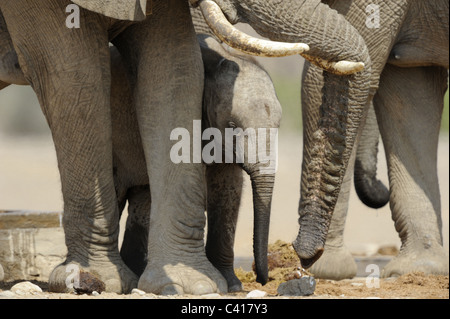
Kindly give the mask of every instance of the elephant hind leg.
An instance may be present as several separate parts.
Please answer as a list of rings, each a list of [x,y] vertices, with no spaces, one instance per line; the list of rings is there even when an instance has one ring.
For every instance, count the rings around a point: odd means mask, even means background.
[[[432,274],[448,274],[449,268],[448,258],[443,247],[441,209],[437,169],[437,151],[444,96],[447,86],[447,70],[437,67],[403,68],[387,65],[382,74],[379,91],[375,97],[374,102],[386,151],[391,194],[390,205],[394,222],[402,243],[399,255],[386,266],[383,273],[384,277],[400,275],[412,271],[421,271]]]
[[[0,8],[3,13],[18,54],[22,69],[37,95],[51,130],[55,146],[60,174],[64,201],[64,212],[63,223],[68,254],[65,262],[54,269],[49,280],[49,288],[53,291],[67,291],[66,279],[70,273],[67,267],[71,264],[82,271],[94,273],[104,282],[106,290],[120,293],[130,291],[137,283],[137,278],[122,261],[118,250],[119,214],[113,181],[110,104],[110,65],[107,30],[108,23],[103,16],[81,9],[80,20],[83,25],[78,29],[68,29],[65,24],[66,16],[65,8],[72,2],[65,0],[45,0],[36,5],[34,1],[18,0],[0,2]]]
[[[125,263],[133,272],[139,276],[143,273],[147,263],[147,252],[149,225],[151,202],[150,190],[148,185],[143,186],[136,186],[129,189],[127,193],[128,205],[128,215],[124,237],[120,253]]]

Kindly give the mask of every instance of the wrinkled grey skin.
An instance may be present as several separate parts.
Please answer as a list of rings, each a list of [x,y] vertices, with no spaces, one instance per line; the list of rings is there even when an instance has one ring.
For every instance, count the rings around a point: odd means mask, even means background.
[[[281,120],[281,108],[269,75],[251,58],[230,53],[226,50],[213,38],[207,35],[199,35],[205,70],[205,87],[203,107],[203,128],[217,127],[222,134],[223,155],[225,152],[225,129],[236,125],[244,130],[248,128],[278,128]],[[215,267],[220,271],[227,281],[229,293],[242,290],[242,284],[234,273],[234,240],[243,184],[242,169],[250,175],[254,194],[255,218],[255,256],[258,280],[264,284],[268,279],[267,260],[267,248],[271,200],[275,174],[260,174],[259,169],[265,163],[245,163],[239,164],[211,163],[206,168],[208,229],[206,247],[206,255]],[[113,144],[115,181],[120,210],[124,209],[127,199],[129,204],[127,224],[121,254],[124,261],[137,275],[144,271],[149,222],[147,213],[152,205],[148,187],[144,156],[140,143],[140,139],[130,88],[123,84],[124,70],[119,53],[114,51],[112,66],[112,100]]]
[[[161,294],[203,294],[227,290],[225,279],[207,259],[203,242],[205,222],[205,186],[202,163],[175,165],[169,158],[172,143],[168,138],[175,127],[187,128],[192,137],[192,120],[200,119],[204,76],[200,51],[186,0],[152,0],[152,14],[140,23],[116,20],[81,8],[81,28],[69,30],[65,24],[68,0],[42,0],[39,5],[27,0],[1,0],[0,7],[26,79],[35,90],[51,130],[56,149],[64,202],[64,229],[68,253],[66,261],[51,273],[49,285],[50,291],[66,291],[66,265],[73,263],[100,276],[108,291],[127,292],[137,285],[141,290]],[[318,0],[299,1],[255,0],[216,0],[231,22],[247,22],[261,35],[279,41],[308,43],[311,48],[308,54],[330,61],[346,60],[364,62],[366,67],[362,72],[349,76],[341,76],[325,73],[324,98],[319,104],[323,113],[311,149],[309,186],[300,208],[300,234],[294,245],[303,265],[311,265],[322,253],[331,217],[366,105],[372,65],[364,39],[344,18]],[[146,162],[152,199],[148,245],[148,263],[139,280],[123,261],[118,251],[119,209],[113,179],[112,132],[110,104],[110,73],[109,41],[113,42],[121,53],[129,75]]]
[[[200,294],[227,290],[226,281],[207,259],[204,250],[203,238],[205,202],[204,168],[202,164],[175,165],[169,158],[172,143],[169,138],[171,130],[177,127],[185,127],[192,135],[192,120],[201,118],[204,73],[200,49],[192,23],[187,0],[153,1],[152,15],[143,22],[118,21],[80,8],[80,29],[66,28],[66,8],[71,2],[67,0],[45,0],[36,5],[32,1],[1,1],[0,7],[26,79],[35,90],[50,127],[55,145],[61,178],[64,203],[64,230],[68,253],[66,261],[54,269],[49,280],[49,290],[54,291],[66,291],[66,264],[77,264],[83,269],[97,274],[105,284],[107,291],[128,292],[135,287],[156,293],[179,293]],[[152,189],[152,218],[155,226],[149,230],[148,269],[139,279],[124,263],[118,250],[119,220],[120,216],[113,176],[112,133],[110,95],[111,82],[109,41],[113,42],[121,53],[134,91],[133,95],[149,177],[149,183],[155,185]]]
[[[227,51],[218,41],[209,35],[199,35],[205,71],[205,89],[203,103],[203,114],[204,128],[214,127],[220,129],[223,139],[222,144],[225,155],[225,129],[236,125],[243,129],[274,128],[278,130],[281,118],[281,108],[270,78],[264,69],[252,58]],[[111,47],[111,107],[114,179],[120,213],[128,201],[128,216],[121,253],[122,258],[127,266],[137,275],[142,274],[146,265],[147,247],[151,201],[146,164],[132,95],[132,91],[122,59],[116,48]],[[261,174],[259,169],[264,163],[251,163],[247,161],[241,164],[211,164],[206,167],[208,227],[206,250],[207,257],[223,275],[227,281],[229,293],[242,290],[242,284],[234,273],[234,240],[243,184],[242,169],[250,175],[255,196],[255,254],[258,281],[264,283],[268,280],[267,257],[267,248],[271,201],[275,174]],[[13,58],[9,61],[12,67],[4,68],[15,72],[3,72],[3,77],[7,82],[6,74],[14,74],[17,83],[27,83],[21,70],[12,68],[17,62]],[[12,44],[8,47],[5,41],[0,57],[16,56]],[[197,15],[194,19],[197,30],[202,28],[202,19]],[[265,149],[270,150],[269,139]]]
[[[389,200],[395,226],[402,242],[400,253],[383,270],[382,277],[397,276],[413,271],[421,271],[432,274],[448,274],[448,259],[443,248],[441,210],[437,171],[437,146],[443,106],[443,99],[447,86],[448,75],[449,5],[448,0],[424,1],[412,1],[403,0],[390,2],[382,1],[328,1],[331,6],[343,14],[360,32],[365,39],[373,62],[372,72],[371,95],[367,102],[374,107],[368,114],[356,157],[351,162],[336,206],[323,255],[310,270],[318,277],[336,279],[350,278],[356,275],[356,264],[344,245],[343,237],[352,173],[355,162],[355,184],[358,194],[365,203],[373,207],[381,207]],[[319,114],[315,106],[321,98],[321,71],[307,65],[304,73],[302,97],[305,146],[304,155],[307,161],[309,149]],[[376,157],[380,131],[388,160],[389,192],[376,178]],[[361,15],[368,4],[380,5],[380,29],[368,29]],[[302,195],[306,193],[307,169],[303,166]]]

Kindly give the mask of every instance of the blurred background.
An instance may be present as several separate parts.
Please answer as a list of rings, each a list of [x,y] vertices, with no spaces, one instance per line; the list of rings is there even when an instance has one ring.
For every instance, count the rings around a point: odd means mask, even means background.
[[[35,95],[30,87],[9,86],[0,92],[0,210],[19,210],[62,211],[63,207],[56,158],[50,132]],[[295,239],[298,230],[297,215],[300,187],[300,174],[302,155],[302,130],[300,102],[300,87],[303,58],[295,57],[274,59],[260,58],[261,63],[271,75],[280,101],[283,107],[283,115],[279,138],[279,169],[276,179],[270,235],[270,243],[279,239],[289,242]],[[387,247],[398,249],[400,242],[391,219],[389,207],[376,210],[365,207],[358,199],[352,189],[350,204],[345,234],[345,243],[355,255],[371,256],[379,252],[380,248]],[[439,148],[439,171],[442,206],[444,244],[448,252],[449,216],[449,98],[447,93],[445,103]],[[253,220],[250,183],[247,179],[237,230],[235,247],[236,257],[252,257]],[[387,185],[387,173],[384,153],[381,148],[379,156],[379,178]],[[240,26],[248,31],[248,27]]]

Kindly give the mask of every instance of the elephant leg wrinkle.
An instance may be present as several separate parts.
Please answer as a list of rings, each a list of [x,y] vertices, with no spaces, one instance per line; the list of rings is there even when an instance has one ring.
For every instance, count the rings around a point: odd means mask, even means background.
[[[131,82],[134,86],[134,101],[145,157],[152,200],[149,227],[147,264],[138,282],[138,288],[147,292],[162,294],[201,294],[227,291],[226,281],[220,273],[208,260],[205,253],[204,240],[206,189],[204,178],[204,168],[202,163],[176,164],[170,160],[170,150],[173,145],[169,135],[174,128],[185,128],[193,136],[192,122],[202,118],[202,103],[204,72],[200,49],[193,25],[187,1],[172,0],[158,2],[149,18],[127,30],[113,41],[119,50],[128,69],[136,71],[131,73]],[[148,90],[149,86],[160,90]]]
[[[64,200],[64,227],[68,252],[66,261],[54,269],[50,276],[48,288],[52,291],[69,291],[67,268],[71,265],[82,271],[98,274],[107,291],[128,292],[137,284],[137,278],[121,260],[118,249],[118,212],[112,175],[111,127],[109,109],[110,80],[109,67],[109,52],[106,25],[108,19],[92,12],[83,11],[82,20],[89,24],[90,28],[68,29],[64,23],[66,18],[65,7],[71,2],[48,0],[42,1],[38,7],[31,1],[2,1],[0,6],[13,41],[26,79],[30,82],[37,95],[51,130],[57,154]]]

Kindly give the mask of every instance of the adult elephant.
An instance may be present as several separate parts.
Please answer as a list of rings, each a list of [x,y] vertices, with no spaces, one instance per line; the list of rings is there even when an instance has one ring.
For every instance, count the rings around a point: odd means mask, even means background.
[[[225,280],[206,258],[203,240],[205,221],[205,195],[202,164],[173,164],[169,157],[171,145],[170,134],[174,128],[187,128],[192,135],[192,120],[201,118],[203,75],[201,56],[186,0],[121,1],[77,0],[72,2],[80,5],[80,28],[67,28],[66,23],[66,8],[72,3],[67,0],[45,0],[38,2],[23,0],[3,0],[0,5],[10,35],[26,78],[36,92],[50,127],[55,145],[61,178],[64,203],[64,227],[68,252],[66,261],[51,273],[49,286],[51,291],[66,291],[66,266],[70,263],[99,276],[109,291],[126,292],[137,285],[137,279],[120,258],[117,241],[119,212],[114,188],[111,144],[109,40],[115,44],[124,59],[134,91],[134,97],[150,183],[152,203],[150,222],[147,267],[139,279],[139,288],[149,292],[168,294],[180,293],[201,294],[226,290]],[[356,30],[339,14],[317,0],[303,2],[284,1],[190,0],[193,5],[199,5],[217,32],[232,32],[221,37],[226,41],[247,40],[240,48],[260,55],[272,44],[254,40],[235,32],[220,14],[219,6],[231,22],[247,22],[263,35],[277,41],[304,42],[310,45],[285,45],[268,55],[279,56],[292,47],[299,53],[309,49],[305,57],[329,71],[325,73],[323,119],[317,132],[312,164],[322,178],[310,188],[311,196],[305,205],[305,218],[301,219],[303,233],[298,250],[303,261],[315,260],[321,253],[334,205],[352,148],[368,94],[371,63],[364,41]]]
[[[357,152],[356,161],[352,160],[349,165],[351,169],[355,163],[355,187],[360,198],[368,205],[375,208],[381,207],[389,201],[393,219],[402,243],[399,254],[384,268],[382,275],[386,277],[399,275],[414,271],[421,271],[432,274],[448,274],[448,258],[443,248],[441,209],[437,170],[437,148],[444,96],[447,87],[449,60],[449,4],[448,0],[424,1],[326,1],[331,6],[344,15],[360,32],[365,39],[371,56],[372,64],[371,93],[367,102],[373,106],[367,116],[366,123]],[[353,169],[349,170],[340,193],[328,236],[324,256],[310,269],[316,276],[335,279],[349,278],[356,275],[356,264],[344,245],[343,236]],[[305,145],[304,154],[307,161],[315,127],[320,115],[315,106],[321,98],[321,71],[312,66],[305,66],[302,95]],[[388,161],[389,191],[376,179],[376,158],[380,130]],[[308,170],[304,164],[303,169],[302,196],[306,196]],[[368,11],[368,19],[361,19],[361,14]]]

